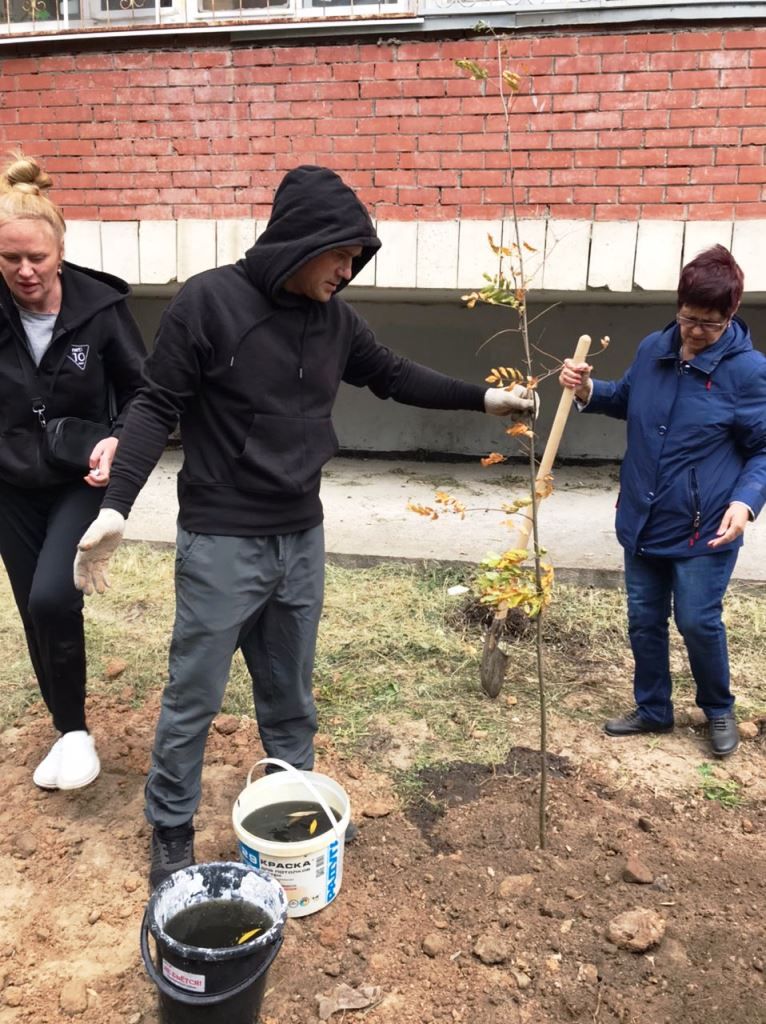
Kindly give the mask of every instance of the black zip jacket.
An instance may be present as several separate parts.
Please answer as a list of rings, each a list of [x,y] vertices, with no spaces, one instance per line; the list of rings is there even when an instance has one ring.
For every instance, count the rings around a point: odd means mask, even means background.
[[[82,475],[50,466],[44,459],[44,422],[63,416],[73,416],[109,424],[108,380],[114,389],[118,417],[109,434],[119,435],[129,403],[141,384],[141,367],[146,350],[139,330],[127,306],[128,284],[109,274],[64,263],[62,267],[62,303],[50,344],[37,368],[31,355],[19,314],[5,281],[0,277],[0,480],[21,488],[40,488],[61,484]]]
[[[360,246],[363,252],[353,261],[352,278],[381,246],[364,206],[335,173],[325,168],[302,166],[288,173],[277,191],[272,216],[265,231],[240,262],[191,277],[164,312],[153,353],[145,365],[146,384],[131,407],[103,506],[128,514],[179,418],[185,460],[178,479],[179,524],[191,532],[244,536],[298,532],[323,521],[319,494],[322,466],[339,450],[330,415],[341,381],[370,389],[379,397],[421,407],[483,411],[485,388],[450,378],[404,358],[378,343],[366,322],[336,294],[326,304],[285,292],[283,283],[311,258],[340,246]]]

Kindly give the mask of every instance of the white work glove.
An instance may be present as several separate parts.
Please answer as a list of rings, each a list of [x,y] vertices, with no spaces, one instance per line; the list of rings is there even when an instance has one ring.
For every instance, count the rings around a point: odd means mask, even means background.
[[[484,399],[486,413],[501,416],[509,416],[515,419],[519,419],[531,415],[536,419],[539,411],[540,401],[536,390],[526,388],[519,384],[515,384],[508,388],[491,388],[486,391]]]
[[[88,596],[94,592],[103,594],[110,585],[107,573],[107,567],[110,558],[121,542],[126,524],[125,518],[116,510],[107,508],[102,510],[79,541],[74,564],[74,585]]]

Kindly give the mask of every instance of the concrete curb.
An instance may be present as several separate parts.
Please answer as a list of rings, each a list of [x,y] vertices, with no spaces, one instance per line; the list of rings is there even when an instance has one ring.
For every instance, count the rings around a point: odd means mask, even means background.
[[[507,528],[503,504],[524,493],[523,468],[503,465],[484,468],[477,462],[449,463],[339,457],[326,466],[321,492],[325,515],[325,541],[328,561],[355,568],[389,562],[466,567],[476,565],[491,552],[500,552],[514,546],[515,530]],[[614,506],[618,488],[616,464],[595,465],[567,465],[555,468],[554,491],[539,507],[539,536],[559,582],[609,589],[623,586],[623,554],[614,534]],[[174,545],[177,513],[176,476],[184,457],[179,449],[166,451],[138,498],[126,527],[126,540]],[[766,527],[759,522],[749,527],[734,571],[734,582],[739,586],[766,585]],[[438,489],[463,502],[468,510],[463,518],[445,511],[433,498]],[[420,517],[408,508],[408,501],[435,508],[437,519]]]

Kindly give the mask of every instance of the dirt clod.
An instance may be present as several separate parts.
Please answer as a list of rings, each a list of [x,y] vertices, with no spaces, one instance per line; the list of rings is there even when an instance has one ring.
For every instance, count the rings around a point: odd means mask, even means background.
[[[629,856],[623,869],[622,876],[624,881],[629,883],[645,885],[650,884],[654,881],[654,876],[648,867],[636,856]]]
[[[240,728],[240,720],[236,716],[227,714],[219,715],[214,721],[213,726],[215,731],[222,735],[226,736],[234,734]]]
[[[3,993],[3,1000],[6,1006],[13,1007],[18,1007],[22,1005],[23,1001],[23,994],[20,988],[13,986],[8,986]]]
[[[758,724],[752,721],[745,721],[738,724],[739,735],[742,740],[754,740],[759,736],[760,730]]]
[[[62,1011],[67,1014],[73,1016],[83,1014],[88,1006],[88,994],[86,986],[82,980],[74,979],[66,983],[63,987],[60,994],[59,1003]]]
[[[592,985],[596,985],[599,979],[597,965],[590,963],[584,963],[579,966],[577,976],[577,980],[583,984]]]
[[[12,851],[14,856],[24,860],[34,855],[37,851],[37,841],[33,835],[29,833],[22,833],[14,837],[12,845]]]
[[[104,667],[104,677],[108,680],[113,680],[118,678],[125,672],[128,667],[128,663],[125,659],[115,657],[108,660]]]
[[[657,913],[651,910],[635,909],[624,913],[610,921],[607,928],[607,936],[610,942],[619,947],[634,952],[644,952],[656,945],[661,941],[664,935],[666,926],[665,920]]]
[[[473,949],[474,955],[483,963],[488,965],[504,963],[509,955],[509,948],[507,939],[501,935],[493,933],[486,933],[478,937]]]
[[[423,939],[421,945],[422,950],[428,957],[433,958],[446,954],[450,948],[450,943],[448,937],[441,931],[428,933]]]
[[[525,874],[508,876],[502,880],[498,888],[498,894],[501,899],[509,899],[520,895],[529,891],[535,885],[535,876],[530,873]]]

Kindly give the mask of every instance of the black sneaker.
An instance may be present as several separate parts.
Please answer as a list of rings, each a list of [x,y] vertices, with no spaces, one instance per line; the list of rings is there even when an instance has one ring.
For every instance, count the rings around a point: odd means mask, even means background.
[[[151,856],[149,882],[152,892],[173,873],[194,863],[194,828],[191,821],[183,825],[166,828],[157,827],[153,829],[151,841]]]
[[[643,718],[637,708],[623,717],[607,720],[604,725],[604,731],[611,736],[623,736],[650,733],[666,733],[673,730],[674,724],[671,720],[669,724],[653,723]]]
[[[727,715],[709,720],[709,736],[713,754],[718,757],[724,757],[734,753],[739,744],[739,734],[736,720],[733,715]]]

